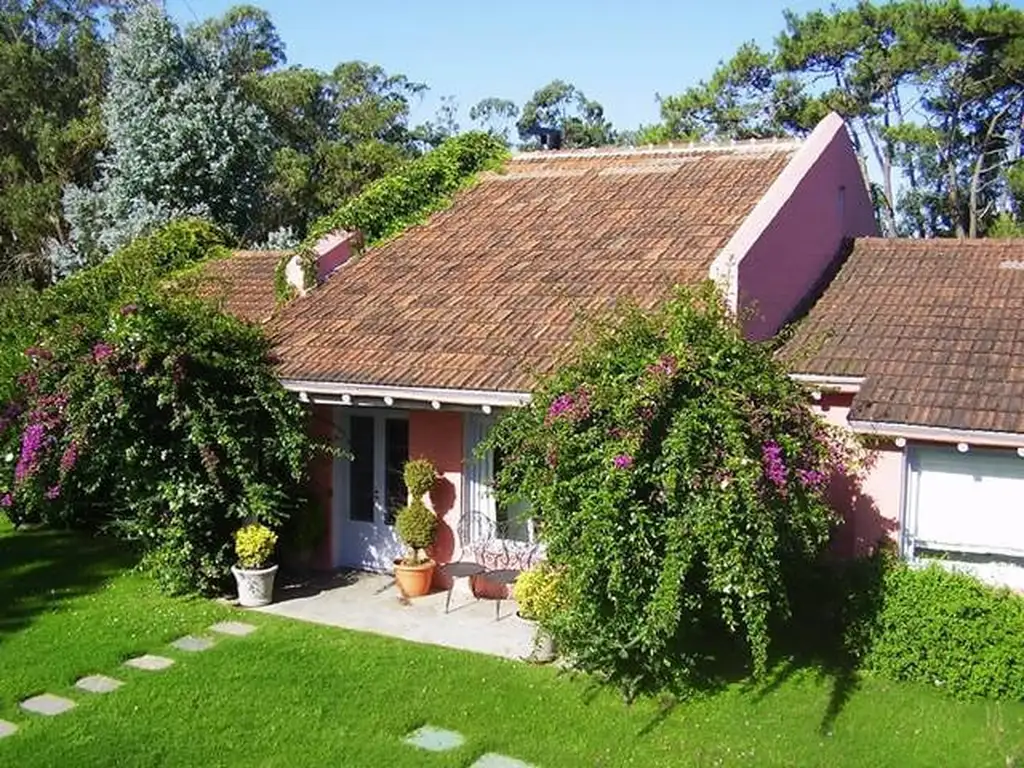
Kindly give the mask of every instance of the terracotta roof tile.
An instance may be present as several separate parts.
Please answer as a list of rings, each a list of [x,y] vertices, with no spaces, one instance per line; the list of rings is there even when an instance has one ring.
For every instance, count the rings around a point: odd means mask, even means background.
[[[577,318],[611,306],[620,298],[631,298],[648,307],[665,298],[674,284],[698,282],[708,276],[710,263],[794,154],[794,144],[692,149],[677,152],[535,153],[511,159],[502,173],[490,174],[425,224],[343,266],[328,283],[284,308],[270,326],[278,339],[283,378],[357,383],[515,391],[529,389],[534,373],[548,370],[571,339]]]
[[[200,292],[205,295],[218,297],[227,312],[253,323],[264,323],[272,317],[277,306],[275,290],[275,271],[280,260],[287,254],[283,251],[236,251],[230,257],[209,261],[202,265],[201,273],[203,284]]]
[[[858,239],[840,272],[800,325],[782,353],[794,369],[804,373],[865,376],[866,380],[854,402],[851,419],[963,429],[1024,433],[1024,402],[1021,397],[1024,380],[1024,268],[1024,240],[912,240]]]

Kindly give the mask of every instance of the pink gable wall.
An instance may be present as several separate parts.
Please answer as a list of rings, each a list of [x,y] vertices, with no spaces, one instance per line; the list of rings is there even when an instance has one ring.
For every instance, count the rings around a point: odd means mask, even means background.
[[[773,336],[814,289],[839,253],[845,238],[878,234],[873,209],[861,169],[847,131],[838,116],[830,114],[814,132],[742,227],[750,238],[738,265],[738,305],[749,339],[765,339]]]

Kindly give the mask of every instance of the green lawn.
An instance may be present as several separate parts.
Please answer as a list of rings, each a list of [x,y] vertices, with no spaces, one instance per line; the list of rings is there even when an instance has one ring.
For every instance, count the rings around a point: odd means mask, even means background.
[[[742,686],[662,712],[653,701],[625,707],[617,696],[554,670],[237,611],[210,602],[174,600],[159,596],[144,579],[126,572],[127,561],[111,546],[62,534],[13,532],[0,526],[0,717],[17,722],[22,730],[0,742],[0,766],[467,766],[483,751],[503,752],[542,766],[702,766],[706,765],[881,766],[1024,766],[1024,704],[958,703],[932,690],[866,679],[845,696],[836,715],[835,681],[811,670],[779,671],[775,679],[753,691]],[[260,625],[248,638],[225,638],[199,656],[169,651],[166,642],[230,616]],[[462,731],[467,746],[447,754],[425,754],[399,743],[404,734],[425,722]],[[50,720],[18,712],[17,700],[42,691],[67,695],[79,702],[77,709]],[[72,691],[77,676],[99,672],[116,675],[128,683],[120,691],[100,697]],[[179,660],[170,670],[151,674],[118,667],[124,658],[143,651],[167,654]]]

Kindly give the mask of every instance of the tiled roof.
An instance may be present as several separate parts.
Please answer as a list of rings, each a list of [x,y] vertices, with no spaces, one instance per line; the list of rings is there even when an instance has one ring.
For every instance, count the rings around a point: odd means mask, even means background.
[[[502,172],[490,174],[429,222],[343,266],[328,283],[287,306],[271,326],[279,341],[283,378],[354,383],[512,391],[529,389],[533,372],[547,371],[572,337],[577,313],[592,313],[627,297],[649,306],[664,298],[674,284],[696,282],[708,277],[711,262],[794,154],[797,144],[770,143],[680,150],[528,153],[512,158]]]
[[[229,257],[206,262],[201,268],[201,293],[207,296],[216,296],[223,302],[222,306],[228,312],[242,319],[255,323],[265,323],[274,313],[277,303],[275,292],[275,271],[280,260],[287,254],[283,251],[236,251]]]
[[[783,352],[796,372],[867,377],[850,414],[852,419],[960,429],[1024,433],[1024,240],[946,240],[858,239],[838,275],[799,326]]]

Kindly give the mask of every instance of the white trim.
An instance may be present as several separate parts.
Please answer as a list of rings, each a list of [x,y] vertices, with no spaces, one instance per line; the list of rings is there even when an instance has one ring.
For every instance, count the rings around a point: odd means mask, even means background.
[[[393,386],[293,379],[282,379],[281,383],[285,389],[306,394],[310,397],[317,395],[379,398],[392,398],[392,402],[403,401],[423,402],[429,404],[436,400],[443,405],[510,407],[525,405],[531,397],[526,392]],[[314,398],[315,402],[334,404],[326,400]]]
[[[812,374],[797,374],[790,374],[790,378],[815,389],[846,394],[854,394],[859,392],[866,378],[861,376],[839,376]]]
[[[790,150],[799,148],[803,142],[798,139],[753,139],[737,141],[707,142],[684,142],[621,148],[609,147],[578,149],[517,152],[512,155],[510,163],[525,162],[541,162],[571,158],[616,157],[639,155],[663,155],[718,152],[741,153],[767,153]],[[500,171],[492,173],[500,176]]]
[[[848,425],[856,433],[893,437],[903,437],[909,440],[929,441],[947,443],[955,443],[964,442],[970,445],[1011,448],[1024,447],[1024,434],[1017,433],[965,430],[906,424],[849,420]]]
[[[839,132],[845,130],[845,123],[838,114],[832,112],[821,120],[773,182],[713,261],[708,274],[721,288],[726,298],[727,306],[735,315],[739,310],[739,269],[742,261],[783,209],[804,179],[808,175]]]

